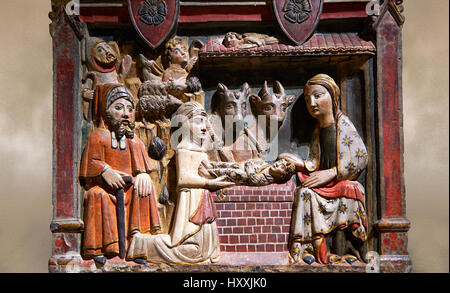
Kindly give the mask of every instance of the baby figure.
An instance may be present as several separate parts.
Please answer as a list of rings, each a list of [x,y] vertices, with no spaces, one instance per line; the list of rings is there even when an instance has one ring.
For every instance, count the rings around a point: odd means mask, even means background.
[[[220,177],[225,177],[228,181],[236,183],[236,185],[255,186],[263,186],[275,183],[280,184],[286,183],[296,173],[300,162],[294,157],[285,156],[280,158],[272,164],[269,164],[262,160],[258,159],[251,159],[241,163],[225,162],[216,162],[202,161],[198,171],[199,171],[199,175],[210,179]]]
[[[232,48],[246,49],[264,46],[267,45],[276,44],[280,41],[274,37],[269,36],[264,34],[254,33],[249,33],[239,34],[235,32],[228,32],[225,36],[222,42],[223,45],[228,48]]]

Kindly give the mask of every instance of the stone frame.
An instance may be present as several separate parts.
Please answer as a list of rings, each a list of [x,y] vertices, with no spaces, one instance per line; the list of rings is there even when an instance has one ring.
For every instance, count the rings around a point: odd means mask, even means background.
[[[363,66],[365,75],[373,74],[373,84],[368,84],[366,97],[373,97],[365,110],[374,114],[368,121],[372,130],[371,143],[376,148],[372,150],[372,163],[368,168],[375,178],[369,187],[376,198],[376,206],[371,208],[378,214],[371,217],[376,220],[372,226],[378,242],[374,246],[381,257],[381,271],[386,272],[411,272],[411,261],[407,251],[408,231],[411,224],[406,217],[403,156],[404,143],[403,138],[402,93],[402,26],[404,22],[402,0],[384,0],[378,16],[368,17],[365,11],[366,1],[361,1],[361,5],[351,6],[347,3],[325,3],[322,19],[342,19],[343,23],[353,18],[367,18],[367,33],[374,41],[377,50],[375,58]],[[106,8],[102,17],[102,11],[96,7],[83,9],[80,17],[66,15],[64,8],[68,0],[52,0],[52,6],[50,32],[53,39],[54,71],[53,82],[54,86],[53,103],[53,172],[52,191],[53,217],[50,227],[52,234],[52,253],[49,263],[49,272],[60,272],[65,265],[75,262],[80,264],[81,234],[83,230],[82,209],[80,202],[82,191],[78,183],[78,166],[82,148],[82,129],[81,125],[82,115],[80,95],[82,31],[86,21],[91,23],[100,19],[104,22],[113,22],[120,23],[129,21],[123,7],[125,1],[111,1],[118,5]],[[233,8],[225,4],[214,7],[221,17],[220,21],[265,21],[271,17],[269,12],[260,7],[251,11],[245,4],[240,9],[245,12],[238,16],[226,17]],[[364,267],[337,268],[331,267],[316,267],[304,268],[299,266],[281,267],[274,265],[258,266],[261,271],[321,272],[326,271],[364,271]],[[198,21],[198,17],[210,11],[210,6],[199,7],[182,5],[179,20],[180,24]],[[175,266],[165,271],[233,271],[232,266],[200,266],[193,265],[180,268]],[[124,265],[116,270],[123,271],[159,271],[162,269],[151,267],[145,269]],[[254,271],[254,266],[250,265],[245,270]],[[341,86],[346,86],[341,79]]]

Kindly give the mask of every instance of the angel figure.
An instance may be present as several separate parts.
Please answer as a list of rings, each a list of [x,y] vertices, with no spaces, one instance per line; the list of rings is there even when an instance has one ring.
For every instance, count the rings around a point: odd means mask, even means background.
[[[143,65],[143,72],[144,83],[149,82],[154,85],[158,83],[158,87],[163,88],[170,94],[174,96],[183,102],[192,101],[197,101],[203,105],[204,93],[201,88],[200,82],[197,77],[191,76],[191,72],[198,60],[198,49],[203,45],[198,41],[194,41],[191,45],[189,50],[185,43],[177,39],[173,39],[166,43],[164,54],[155,60],[150,60],[140,54],[140,60]]]

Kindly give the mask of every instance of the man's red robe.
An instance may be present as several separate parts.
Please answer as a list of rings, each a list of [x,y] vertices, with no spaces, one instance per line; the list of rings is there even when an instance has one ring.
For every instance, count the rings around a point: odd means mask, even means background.
[[[79,174],[80,181],[86,191],[84,198],[84,221],[85,227],[83,243],[83,254],[85,258],[91,258],[95,256],[102,255],[113,257],[119,253],[116,207],[116,197],[117,191],[107,185],[102,178],[101,174],[105,167],[109,165],[112,169],[132,175],[134,180],[139,173],[149,173],[151,169],[148,156],[142,141],[137,137],[126,139],[126,148],[123,150],[118,147],[114,149],[111,145],[111,134],[104,122],[103,114],[99,126],[89,137],[82,156]],[[127,184],[124,189],[126,234],[127,238],[127,247],[130,235],[134,230],[143,233],[152,233],[159,230],[160,221],[158,216],[154,190],[148,197],[139,197],[133,189],[133,184]],[[96,94],[106,93],[107,87],[99,90]]]

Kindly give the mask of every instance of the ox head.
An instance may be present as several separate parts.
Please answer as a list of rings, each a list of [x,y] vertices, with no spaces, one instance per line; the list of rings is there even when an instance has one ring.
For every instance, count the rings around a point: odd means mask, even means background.
[[[250,103],[252,111],[255,117],[262,115],[266,117],[266,127],[269,127],[270,123],[270,117],[272,116],[276,117],[276,121],[278,122],[278,128],[280,128],[285,118],[287,109],[294,101],[295,97],[291,95],[287,96],[285,92],[284,88],[280,82],[276,81],[273,87],[273,95],[269,92],[267,84],[266,80],[263,87],[257,95],[250,95]]]
[[[246,107],[247,100],[250,90],[248,83],[244,83],[238,91],[231,91],[223,84],[219,82],[217,89],[212,98],[211,103],[211,113],[219,116],[222,122],[222,127],[225,127],[225,117],[228,115],[232,116],[233,120],[233,130],[236,131],[236,122],[243,122],[247,114],[247,105]]]

